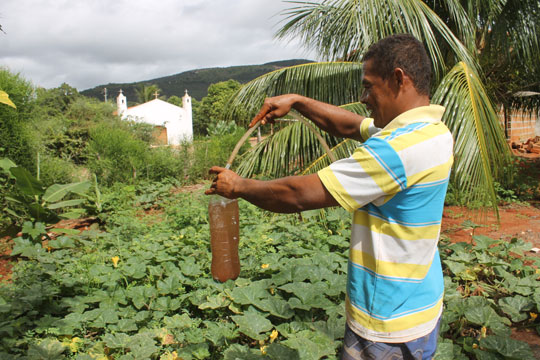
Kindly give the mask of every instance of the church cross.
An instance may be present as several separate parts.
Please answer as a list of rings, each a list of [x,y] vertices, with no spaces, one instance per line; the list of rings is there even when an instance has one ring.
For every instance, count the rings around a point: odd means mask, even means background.
[[[155,99],[157,99],[159,94],[158,93],[156,90],[153,95],[155,96]]]

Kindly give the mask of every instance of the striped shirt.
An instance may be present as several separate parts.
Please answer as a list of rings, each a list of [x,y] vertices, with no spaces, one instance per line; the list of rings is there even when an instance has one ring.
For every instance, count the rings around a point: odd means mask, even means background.
[[[373,119],[365,119],[361,125],[361,135],[368,139],[355,150],[351,157],[336,162],[317,173],[325,187],[344,208],[354,213],[349,258],[346,305],[347,321],[351,329],[363,338],[371,341],[400,343],[410,341],[430,333],[435,326],[441,313],[444,287],[441,265],[437,247],[444,203],[453,157],[453,140],[448,128],[440,121],[445,109],[437,104],[413,109],[399,115],[380,131],[373,133]]]

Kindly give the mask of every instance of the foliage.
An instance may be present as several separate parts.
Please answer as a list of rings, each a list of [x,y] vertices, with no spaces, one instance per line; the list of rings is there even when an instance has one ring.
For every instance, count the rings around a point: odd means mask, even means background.
[[[135,91],[138,103],[140,104],[148,102],[158,97],[156,94],[159,94],[161,92],[160,88],[156,85],[155,84],[149,85],[142,83],[135,89]]]
[[[197,194],[171,193],[171,185],[156,183],[137,186],[118,184],[104,194],[106,201],[105,229],[61,236],[47,242],[48,250],[21,238],[16,239],[12,255],[21,259],[14,268],[13,282],[0,284],[0,357],[9,358],[20,356],[58,358],[62,356],[78,359],[106,357],[113,359],[143,358],[224,359],[336,359],[344,332],[344,306],[350,226],[350,217],[343,209],[335,208],[323,213],[319,211],[304,212],[301,217],[270,214],[240,200],[240,255],[242,270],[238,280],[218,284],[210,276],[210,250],[207,214],[207,198]],[[442,243],[441,255],[444,266],[446,293],[443,319],[437,359],[532,358],[529,347],[524,343],[508,338],[509,325],[520,328],[540,326],[536,317],[540,306],[540,296],[536,270],[526,262],[538,266],[538,260],[523,256],[530,246],[516,239],[509,243],[479,236],[474,238],[475,245]]]
[[[137,173],[143,169],[147,158],[147,144],[142,141],[137,139],[117,120],[115,124],[101,124],[92,129],[90,135],[91,139],[88,145],[88,149],[90,158],[88,165],[91,171],[95,173],[102,182],[106,184],[110,184],[114,182],[134,182],[137,177]]]
[[[51,89],[39,88],[36,89],[36,104],[40,109],[44,109],[49,116],[57,116],[67,111],[70,105],[77,100],[81,99],[81,96],[76,89],[65,83],[63,83],[60,87]]]
[[[54,184],[46,188],[41,181],[24,168],[18,166],[10,160],[3,157],[0,161],[0,170],[7,174],[15,183],[16,192],[9,194],[8,200],[26,207],[29,214],[34,222],[44,222],[51,223],[59,220],[59,216],[55,210],[60,209],[68,208],[69,212],[64,212],[60,216],[64,218],[77,218],[84,212],[71,208],[82,204],[84,199],[77,199],[63,200],[69,194],[85,194],[91,184],[88,182],[82,182],[63,184]],[[15,215],[13,211],[10,212]]]
[[[501,184],[501,189],[514,194],[516,198],[522,201],[526,201],[538,199],[540,198],[540,188],[538,179],[540,179],[540,161],[537,159],[531,159],[516,157],[509,165],[504,168],[504,176]]]
[[[230,99],[233,94],[240,89],[241,85],[238,81],[230,80],[211,84],[208,88],[208,95],[203,98],[198,106],[194,110],[193,119],[194,117],[194,134],[205,135],[210,133],[209,128],[216,125],[217,123],[225,118],[225,114],[229,106]],[[245,127],[249,122],[247,115],[242,109],[239,109],[235,121],[237,125]]]
[[[216,131],[216,135],[196,140],[191,144],[189,144],[189,148],[184,147],[186,153],[188,153],[189,160],[186,165],[185,175],[189,180],[189,182],[195,182],[209,178],[208,170],[213,166],[225,166],[229,157],[237,143],[245,133],[245,129],[238,127],[233,124],[223,122],[221,126],[217,126],[212,131]],[[240,152],[246,151],[250,145],[246,142],[241,147]]]
[[[33,110],[32,100],[33,92],[33,88],[30,83],[17,74],[13,74],[6,69],[0,68],[0,90],[8,93],[11,100],[16,106],[16,108],[8,106],[0,106],[0,147],[1,155],[11,158],[19,164],[28,168],[33,169],[35,164],[35,145],[30,132],[30,125],[32,118],[30,115]]]

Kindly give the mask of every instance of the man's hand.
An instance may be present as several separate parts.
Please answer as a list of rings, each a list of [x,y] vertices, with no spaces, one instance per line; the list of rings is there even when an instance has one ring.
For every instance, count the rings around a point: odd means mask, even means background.
[[[238,194],[235,188],[237,189],[240,181],[243,179],[232,171],[218,166],[213,166],[209,171],[210,174],[215,174],[217,175],[214,179],[209,189],[205,191],[205,195],[211,195],[216,194],[231,199],[237,198]]]
[[[283,95],[269,98],[265,99],[264,103],[261,108],[260,112],[255,116],[249,125],[250,128],[254,126],[258,121],[261,121],[261,125],[264,125],[268,123],[274,123],[276,118],[282,117],[289,113],[295,102],[298,96],[294,94],[286,94],[288,95]]]

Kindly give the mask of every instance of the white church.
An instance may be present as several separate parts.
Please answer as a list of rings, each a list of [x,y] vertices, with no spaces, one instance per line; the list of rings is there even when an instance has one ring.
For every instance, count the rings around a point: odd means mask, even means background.
[[[192,109],[191,99],[186,90],[182,100],[182,107],[177,106],[161,100],[157,98],[157,93],[155,94],[156,98],[148,102],[128,108],[126,96],[124,96],[121,89],[117,99],[117,114],[124,120],[128,120],[136,122],[146,123],[154,126],[158,133],[156,137],[163,143],[169,145],[179,145],[184,141],[191,141],[193,138]]]

